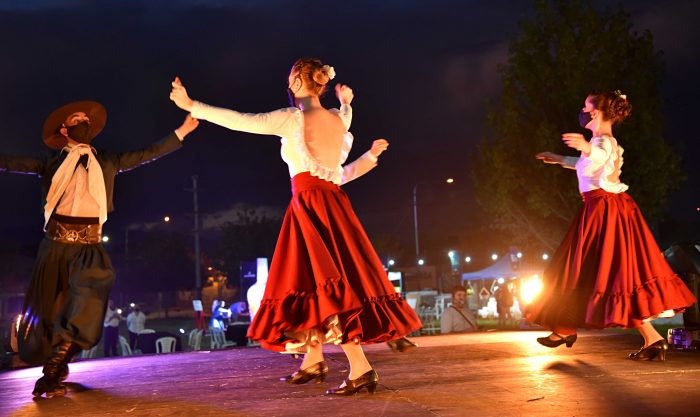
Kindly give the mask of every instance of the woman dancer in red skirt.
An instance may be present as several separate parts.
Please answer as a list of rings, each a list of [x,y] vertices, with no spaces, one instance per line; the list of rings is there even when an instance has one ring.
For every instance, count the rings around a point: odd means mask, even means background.
[[[538,342],[547,347],[556,347],[563,344],[570,348],[577,339],[576,328],[599,328],[618,327],[638,329],[644,339],[644,344],[640,350],[629,355],[633,360],[665,360],[668,345],[662,336],[655,330],[650,321],[659,317],[669,317],[693,304],[696,300],[682,281],[669,267],[633,199],[625,192],[629,187],[620,181],[623,149],[612,135],[612,126],[631,115],[631,106],[625,95],[617,91],[590,93],[579,115],[580,125],[593,133],[592,139],[588,141],[579,133],[564,133],[562,138],[566,145],[581,152],[580,158],[562,156],[548,152],[537,154],[537,158],[551,164],[558,164],[577,171],[579,189],[583,197],[583,205],[544,273],[544,294],[528,310],[528,319],[549,328],[552,332],[548,337],[537,338]]]
[[[389,146],[384,139],[375,140],[370,150],[350,164],[343,166],[352,145],[353,137],[348,130],[351,121],[353,92],[349,87],[339,84],[335,87],[341,109],[326,110],[320,103],[320,98],[335,75],[334,69],[314,59],[300,59],[293,66],[288,78],[288,91],[291,107],[260,114],[245,114],[192,101],[178,78],[172,84],[171,100],[194,116],[234,130],[281,136],[281,156],[290,169],[292,200],[285,215],[270,269],[262,302],[251,324],[248,335],[270,350],[305,353],[299,371],[283,379],[290,383],[323,382],[328,372],[322,349],[322,343],[340,344],[350,363],[350,374],[339,388],[328,390],[327,394],[350,395],[364,388],[373,393],[379,379],[366,358],[360,344],[396,341],[421,327],[420,320],[412,309],[391,285],[384,269],[340,185],[357,178],[376,166],[378,156]]]

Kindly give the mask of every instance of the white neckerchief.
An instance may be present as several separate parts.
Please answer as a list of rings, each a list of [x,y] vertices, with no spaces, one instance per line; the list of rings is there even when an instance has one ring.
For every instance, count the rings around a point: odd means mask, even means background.
[[[66,189],[75,170],[77,164],[82,155],[88,155],[88,162],[86,167],[88,174],[88,192],[95,200],[99,206],[99,221],[101,225],[107,220],[107,203],[104,179],[102,169],[93,152],[93,148],[89,145],[85,144],[69,145],[63,148],[68,154],[53,176],[52,181],[47,197],[47,201],[44,209],[45,221],[45,230],[50,217]]]

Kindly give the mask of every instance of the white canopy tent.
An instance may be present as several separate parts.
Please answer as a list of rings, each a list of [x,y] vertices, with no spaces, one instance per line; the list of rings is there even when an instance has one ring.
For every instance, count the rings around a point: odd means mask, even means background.
[[[494,264],[481,270],[465,273],[462,274],[462,283],[468,281],[503,278],[508,279],[526,277],[538,274],[537,275],[541,276],[544,269],[543,266],[531,263],[528,263],[520,260],[518,267],[514,269],[509,256],[503,256]]]

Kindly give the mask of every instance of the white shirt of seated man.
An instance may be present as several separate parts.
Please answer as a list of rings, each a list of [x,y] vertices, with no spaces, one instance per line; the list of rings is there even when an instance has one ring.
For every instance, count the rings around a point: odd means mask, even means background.
[[[471,311],[466,306],[466,290],[453,290],[452,297],[452,303],[443,313],[440,319],[441,325],[441,333],[457,333],[477,331],[478,329],[475,317]]]

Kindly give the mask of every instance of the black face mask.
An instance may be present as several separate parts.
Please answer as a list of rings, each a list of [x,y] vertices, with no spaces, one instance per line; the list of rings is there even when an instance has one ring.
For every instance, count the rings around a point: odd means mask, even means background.
[[[583,110],[578,114],[579,123],[582,128],[585,128],[588,123],[592,120],[591,112],[584,112]]]
[[[290,88],[287,88],[287,94],[290,106],[292,107],[296,107],[294,94]]]
[[[85,121],[73,126],[67,127],[67,136],[79,143],[88,144],[92,138],[91,137],[91,125],[86,121]]]

